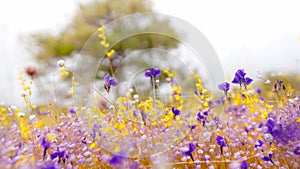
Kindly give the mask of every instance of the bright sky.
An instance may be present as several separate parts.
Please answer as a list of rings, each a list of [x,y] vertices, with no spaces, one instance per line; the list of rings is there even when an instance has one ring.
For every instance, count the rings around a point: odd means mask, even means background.
[[[283,1],[267,0],[253,0],[249,1],[233,0],[222,0],[218,1],[212,0],[196,0],[154,0],[156,11],[178,17],[189,22],[197,27],[208,39],[212,44],[217,52],[224,69],[227,75],[232,75],[235,70],[239,68],[244,68],[248,71],[250,75],[255,76],[257,71],[265,72],[270,70],[274,70],[278,72],[300,72],[300,41],[296,38],[300,36],[300,24],[299,19],[300,13],[299,2],[288,0]],[[64,26],[72,16],[76,7],[76,3],[83,0],[25,0],[0,0],[0,57],[1,61],[0,68],[0,90],[1,92],[0,101],[4,101],[8,104],[20,102],[17,75],[18,70],[26,64],[31,63],[29,54],[20,41],[21,37],[28,33],[36,31],[55,32]]]

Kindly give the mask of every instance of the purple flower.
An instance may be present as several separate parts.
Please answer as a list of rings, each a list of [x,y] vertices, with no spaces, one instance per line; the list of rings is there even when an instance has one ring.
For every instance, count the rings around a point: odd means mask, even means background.
[[[279,143],[287,144],[290,141],[294,142],[300,140],[300,129],[297,124],[291,122],[286,124],[287,123],[277,123],[272,119],[268,119],[268,120],[265,125],[268,129],[268,131],[267,132],[273,136],[274,140],[275,140]]]
[[[66,152],[64,151],[59,151],[59,148],[57,148],[57,152],[52,153],[50,156],[50,157],[52,160],[58,157],[59,159],[59,160],[64,157]]]
[[[140,113],[142,117],[142,119],[144,123],[145,127],[146,125],[147,115],[145,111],[141,111],[141,113]]]
[[[105,84],[104,82],[104,87],[107,92],[109,92],[111,87],[112,86],[116,86],[119,84],[114,80],[115,79],[109,76],[111,75],[107,74],[104,78]]]
[[[217,144],[221,145],[220,146],[221,154],[223,154],[223,147],[226,146],[226,143],[223,136],[217,136],[216,139]]]
[[[188,125],[188,129],[189,128],[192,130],[196,128],[196,125]]]
[[[221,146],[226,146],[226,143],[223,136],[217,136],[216,138],[217,144],[219,144]]]
[[[206,118],[208,114],[208,111],[200,112],[200,110],[197,114],[197,120],[201,121],[203,126],[205,126]]]
[[[160,70],[155,68],[151,68],[151,69],[147,71],[144,75],[146,76],[144,77],[152,77],[150,78],[154,77],[159,76],[161,75],[161,71]]]
[[[186,156],[190,156],[193,161],[194,161],[194,159],[192,155],[192,151],[193,153],[196,149],[196,147],[193,143],[189,143],[189,150],[187,151],[182,152],[182,155]]]
[[[138,161],[134,161],[132,165],[131,164],[129,168],[132,169],[138,169],[140,167],[140,163]]]
[[[261,92],[263,91],[259,88],[255,91],[259,94],[263,93]]]
[[[49,164],[51,165],[47,165],[40,168],[42,169],[56,169],[56,166],[53,164]]]
[[[248,169],[248,165],[246,161],[243,161],[241,164],[240,169]]]
[[[76,111],[72,108],[70,108],[69,111],[69,113],[74,114],[76,114]]]
[[[44,149],[43,155],[44,159],[46,155],[46,151],[50,148],[50,142],[48,141],[47,140],[44,136],[42,139],[41,145]]]
[[[264,155],[262,159],[262,160],[267,161],[269,161],[273,163],[274,165],[274,162],[272,160],[272,154],[270,152],[268,156]]]
[[[249,131],[248,127],[245,126],[244,129],[244,131],[248,133]]]
[[[124,153],[122,153],[120,154],[115,154],[111,159],[109,162],[110,165],[112,166],[120,164],[124,163],[122,162],[128,158],[124,157],[126,156],[120,155]]]
[[[293,152],[295,153],[293,154],[300,155],[300,146],[297,146]]]
[[[259,139],[258,139],[255,145],[255,148],[259,148],[257,147],[261,148],[263,144],[263,141]]]
[[[274,85],[274,92],[279,92],[281,89],[282,88],[285,92],[286,88],[283,82],[283,81],[280,80],[276,80],[276,81]]]
[[[253,81],[251,78],[247,77],[245,77],[246,74],[243,69],[239,69],[235,74],[235,76],[232,82],[232,83],[237,84],[241,85],[240,86],[241,88],[243,84],[246,90],[247,86],[248,85]]]
[[[224,82],[220,84],[219,83],[218,88],[226,93],[227,93],[227,92],[230,88],[230,84],[226,82]]]
[[[172,106],[172,110],[174,117],[174,118],[179,115],[180,115],[180,110],[176,109],[173,107]]]

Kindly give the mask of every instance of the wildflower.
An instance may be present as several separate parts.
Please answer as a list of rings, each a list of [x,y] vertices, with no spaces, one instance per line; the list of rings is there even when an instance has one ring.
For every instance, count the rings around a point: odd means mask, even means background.
[[[192,143],[189,143],[189,147],[188,151],[185,151],[181,154],[185,156],[190,156],[190,157],[194,162],[194,159],[192,153],[193,152],[196,150],[196,146]]]
[[[265,155],[261,158],[265,161],[269,161],[274,164],[274,162],[272,160],[272,155],[273,157],[272,153],[269,153],[268,157],[267,155]]]
[[[136,160],[135,160],[132,165],[131,164],[129,168],[132,169],[138,169],[140,167],[140,163]]]
[[[270,142],[273,140],[273,136],[270,134],[268,133],[264,135],[264,139],[267,141],[271,141]]]
[[[188,125],[188,129],[189,127],[191,131],[192,130],[196,128],[196,125]]]
[[[46,155],[46,151],[50,148],[50,142],[48,141],[47,140],[44,136],[42,139],[41,145],[44,149],[43,155],[44,159]]]
[[[300,155],[300,146],[297,146],[293,152],[295,153],[293,154]]]
[[[226,95],[227,92],[230,88],[230,84],[226,82],[224,82],[218,85],[218,87],[219,89],[225,92]]]
[[[203,126],[205,126],[206,120],[206,116],[207,118],[208,114],[209,111],[200,112],[200,110],[197,115],[197,120],[201,121]]]
[[[255,91],[259,94],[263,93],[261,92],[263,91],[259,88]]]
[[[107,74],[104,78],[105,81],[104,86],[105,89],[108,93],[110,90],[111,86],[116,86],[119,84],[114,80],[115,79],[109,76],[111,75]]]
[[[107,53],[107,57],[109,58],[116,52],[114,51],[116,50],[112,49]]]
[[[59,160],[60,163],[61,159],[65,157],[66,152],[64,151],[59,151],[59,148],[57,148],[57,151],[51,154],[50,157],[52,160],[56,158],[60,159]]]
[[[19,112],[18,115],[20,117],[24,117],[25,115],[25,113],[23,112]]]
[[[34,67],[27,67],[26,69],[26,73],[31,76],[33,76],[37,73],[37,69]]]
[[[243,161],[241,164],[240,169],[248,169],[248,165],[246,161]]]
[[[249,85],[253,80],[251,78],[247,77],[245,78],[246,73],[245,73],[243,69],[239,69],[235,74],[235,76],[232,82],[232,83],[237,84],[241,85],[240,86],[241,88],[243,84],[244,86],[244,88],[247,89],[247,85]]]
[[[141,111],[141,113],[140,113],[142,117],[142,119],[144,123],[145,127],[146,125],[147,115],[145,111]]]
[[[210,142],[210,141],[212,134],[211,132],[204,132],[203,135],[205,143],[206,142]]]
[[[76,111],[72,108],[70,108],[69,111],[69,113],[74,114],[76,114]]]
[[[57,66],[62,67],[64,67],[66,63],[66,61],[64,60],[60,60],[57,62]]]
[[[216,137],[216,140],[217,144],[221,145],[220,146],[221,154],[223,154],[223,147],[226,146],[226,141],[225,143],[224,137],[219,135],[219,136]]]
[[[178,110],[173,107],[172,106],[172,110],[174,117],[175,120],[176,116],[180,115],[180,110]]]
[[[154,78],[152,77],[160,76],[161,75],[161,71],[159,69],[151,68],[151,69],[147,71],[144,75],[146,76],[144,77],[149,77]]]
[[[284,85],[283,81],[279,80],[276,80],[276,81],[273,88],[275,93],[278,93],[282,88],[284,92],[286,89],[285,85]]]
[[[27,95],[26,91],[21,91],[20,93],[21,97],[26,97]]]
[[[270,84],[272,82],[268,79],[263,83],[268,84]]]
[[[263,144],[263,141],[259,139],[258,139],[255,145],[255,148],[261,148]]]
[[[277,142],[286,144],[287,143],[290,141],[298,141],[300,138],[300,133],[299,128],[297,125],[297,124],[291,122],[287,124],[283,123],[282,124],[278,123],[278,124],[272,119],[268,119],[267,123],[264,125],[267,127],[268,131],[267,131],[269,135],[277,141]]]
[[[57,167],[53,164],[49,164],[51,165],[47,165],[40,168],[42,169],[56,169]]]
[[[111,159],[109,162],[110,165],[112,166],[120,164],[122,164],[125,159],[126,161],[126,157],[125,157],[121,155],[115,154]]]

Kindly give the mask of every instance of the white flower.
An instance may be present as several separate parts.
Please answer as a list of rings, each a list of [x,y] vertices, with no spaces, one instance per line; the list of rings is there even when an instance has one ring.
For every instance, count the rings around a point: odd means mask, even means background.
[[[136,94],[134,95],[133,96],[134,99],[138,99],[140,97]]]
[[[66,61],[64,60],[60,60],[57,62],[57,66],[62,67],[64,67],[66,63]]]
[[[270,84],[271,82],[268,78],[265,82],[265,84]]]
[[[30,122],[31,121],[36,119],[36,116],[34,115],[30,115],[29,118]]]
[[[25,91],[21,91],[20,93],[21,97],[23,97],[27,96],[27,92]]]
[[[272,141],[273,140],[273,136],[270,134],[265,134],[264,137],[265,140],[268,141]]]
[[[24,117],[25,115],[25,113],[23,112],[19,112],[18,115],[20,117]]]

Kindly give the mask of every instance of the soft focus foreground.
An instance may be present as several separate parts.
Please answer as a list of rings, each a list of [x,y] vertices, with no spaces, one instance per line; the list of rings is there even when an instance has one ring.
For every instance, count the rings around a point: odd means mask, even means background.
[[[264,86],[272,86],[270,91],[254,87],[252,78],[248,77],[243,69],[238,70],[230,82],[224,82],[218,86],[223,95],[212,97],[211,93],[203,87],[200,77],[194,73],[195,89],[193,95],[183,95],[180,86],[174,81],[176,73],[169,69],[161,70],[157,68],[150,68],[144,71],[142,78],[147,79],[153,91],[149,97],[140,97],[135,87],[130,89],[125,96],[119,96],[114,99],[111,93],[119,84],[112,75],[107,74],[104,78],[103,92],[98,92],[94,99],[100,103],[90,108],[77,106],[65,108],[50,104],[46,106],[36,106],[31,103],[30,98],[32,94],[31,86],[35,81],[36,72],[34,68],[27,68],[26,75],[21,72],[19,77],[24,90],[21,94],[27,106],[21,109],[14,106],[0,108],[1,137],[0,144],[0,168],[42,168],[46,169],[67,168],[211,168],[299,168],[300,142],[300,100],[288,83],[280,80],[272,81],[263,78]],[[76,98],[75,90],[77,83],[74,77],[74,72],[69,71],[65,61],[61,60],[57,63],[61,72],[61,78],[73,75],[73,84],[69,93]],[[159,89],[164,82],[171,88],[171,93],[167,98],[163,98]]]

